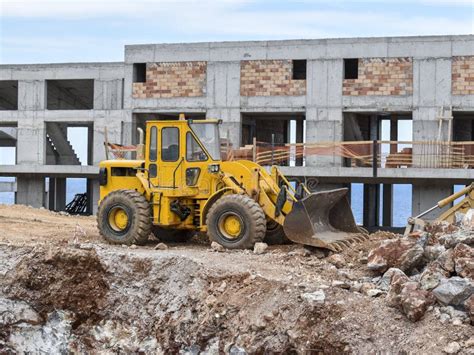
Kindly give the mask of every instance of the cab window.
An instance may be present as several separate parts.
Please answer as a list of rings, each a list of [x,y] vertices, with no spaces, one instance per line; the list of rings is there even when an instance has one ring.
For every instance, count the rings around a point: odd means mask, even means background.
[[[204,161],[208,160],[207,154],[206,154],[192,134],[189,131],[186,135],[186,160],[191,162],[198,161]]]
[[[179,129],[175,127],[168,127],[162,129],[161,140],[161,155],[162,161],[173,162],[179,160]]]
[[[149,156],[149,160],[154,162],[157,158],[157,129],[154,125],[152,128],[151,126],[150,137],[150,141]]]

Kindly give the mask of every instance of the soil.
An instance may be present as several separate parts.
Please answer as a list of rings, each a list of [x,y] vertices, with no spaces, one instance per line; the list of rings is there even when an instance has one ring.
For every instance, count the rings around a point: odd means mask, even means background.
[[[100,239],[94,217],[69,216],[24,206],[0,206],[0,353],[64,353],[69,352],[92,353],[244,353],[407,353],[432,354],[441,353],[453,341],[460,345],[460,353],[474,353],[471,324],[442,324],[432,309],[415,324],[385,302],[385,294],[370,297],[354,289],[354,284],[370,284],[375,277],[365,266],[367,254],[381,240],[398,236],[383,232],[372,234],[368,240],[342,252],[344,265],[334,266],[328,253],[295,245],[270,246],[264,254],[256,255],[251,250],[215,252],[207,241],[196,237],[186,244],[168,244],[167,250],[154,250],[158,240],[151,239],[145,247],[111,246]],[[312,297],[322,291],[326,299],[311,301]]]

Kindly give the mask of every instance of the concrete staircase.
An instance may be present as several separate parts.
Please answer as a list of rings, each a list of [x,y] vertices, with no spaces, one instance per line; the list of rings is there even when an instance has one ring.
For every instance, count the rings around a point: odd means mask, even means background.
[[[53,123],[47,123],[46,144],[47,149],[46,162],[47,165],[82,165],[77,155],[67,137],[67,126],[57,123]]]

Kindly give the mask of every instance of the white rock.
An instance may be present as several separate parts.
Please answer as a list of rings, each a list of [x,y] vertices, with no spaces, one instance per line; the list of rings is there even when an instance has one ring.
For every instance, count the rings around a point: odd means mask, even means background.
[[[371,297],[377,297],[384,293],[385,292],[379,289],[374,289],[376,288],[367,290],[366,294]]]
[[[214,241],[211,244],[211,249],[218,252],[224,252],[225,250],[225,248],[220,244]]]
[[[169,247],[165,244],[163,243],[159,243],[153,248],[156,250],[167,250],[168,248]]]
[[[254,253],[257,254],[263,254],[266,250],[268,248],[268,244],[259,242],[254,244]]]
[[[310,305],[315,306],[324,304],[326,296],[324,292],[325,291],[319,290],[316,291],[311,293],[305,293],[301,295],[302,298],[307,301]]]
[[[458,353],[461,349],[461,347],[459,343],[455,342],[450,342],[443,350],[445,353],[450,354],[454,354]]]

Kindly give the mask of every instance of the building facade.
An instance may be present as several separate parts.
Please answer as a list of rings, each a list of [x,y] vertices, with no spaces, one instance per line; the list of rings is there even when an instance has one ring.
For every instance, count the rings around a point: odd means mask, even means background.
[[[5,191],[16,191],[16,203],[60,209],[64,208],[66,178],[77,177],[87,178],[91,212],[95,208],[98,196],[97,164],[105,158],[104,139],[105,127],[110,142],[133,144],[137,142],[136,128],[144,126],[146,120],[177,118],[181,112],[192,118],[222,118],[221,135],[227,136],[234,146],[249,144],[254,139],[268,142],[271,136],[280,143],[377,140],[382,138],[381,121],[389,121],[389,141],[402,141],[401,127],[409,127],[411,141],[474,141],[474,35],[445,36],[234,42],[133,45],[126,46],[124,63],[79,63],[24,65],[0,65],[0,142],[3,147],[15,147],[15,164],[0,165],[0,176],[16,177],[16,184],[0,183]],[[369,226],[391,223],[393,184],[412,184],[412,213],[417,214],[451,193],[454,185],[470,183],[474,176],[471,167],[450,168],[382,168],[375,173],[366,167],[346,166],[342,158],[335,156],[309,156],[298,166],[281,168],[288,176],[317,178],[321,189],[353,183],[364,183],[364,223]],[[87,162],[80,161],[68,139],[69,127],[83,127],[87,133],[84,139],[88,147]],[[384,215],[381,222],[378,211],[382,200]],[[384,185],[381,199],[379,185]]]

